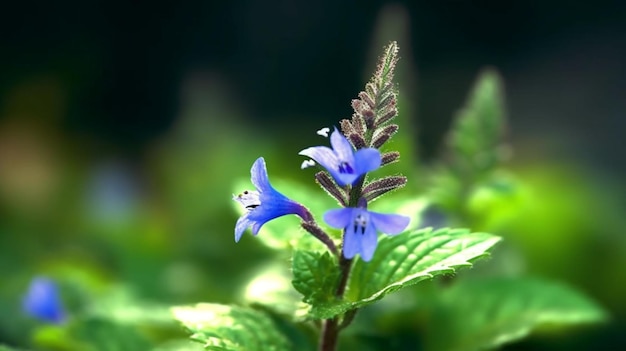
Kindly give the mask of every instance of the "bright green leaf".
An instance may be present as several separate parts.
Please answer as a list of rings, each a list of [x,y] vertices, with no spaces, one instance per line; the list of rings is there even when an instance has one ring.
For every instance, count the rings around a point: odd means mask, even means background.
[[[429,349],[441,351],[465,351],[489,349],[525,337],[534,330],[543,327],[555,328],[573,325],[600,322],[607,319],[607,315],[597,304],[578,292],[568,287],[552,282],[526,278],[493,278],[480,280],[462,280],[436,297],[433,309],[432,332],[428,333],[429,337]]]
[[[184,339],[182,340],[177,340],[169,341],[154,348],[150,351],[200,351],[205,350],[201,344],[192,341],[188,339]]]
[[[302,297],[298,292],[294,290],[292,283],[292,269],[281,260],[279,261],[273,261],[266,265],[260,267],[253,277],[241,291],[241,298],[249,304],[261,305],[277,313],[295,318],[299,318],[306,314],[308,310],[308,305],[302,302]]]
[[[204,303],[191,306],[183,306],[171,308],[174,315],[192,334],[190,339],[203,343],[205,350],[234,351],[242,351],[269,350],[273,351],[290,350],[290,344],[288,340],[279,330],[271,318],[263,312],[244,307]]]
[[[339,275],[337,260],[328,253],[321,254],[316,252],[304,251],[294,251],[292,267],[294,277],[292,283],[296,290],[304,295],[304,301],[311,304],[322,302],[334,301]]]
[[[397,290],[440,275],[455,272],[457,268],[471,266],[473,261],[487,255],[487,251],[499,241],[499,237],[485,233],[471,233],[467,230],[461,229],[442,229],[434,231],[428,228],[381,239],[373,259],[369,263],[359,260],[355,263],[350,276],[346,295],[343,301],[312,305],[311,318],[328,318],[372,303]]]

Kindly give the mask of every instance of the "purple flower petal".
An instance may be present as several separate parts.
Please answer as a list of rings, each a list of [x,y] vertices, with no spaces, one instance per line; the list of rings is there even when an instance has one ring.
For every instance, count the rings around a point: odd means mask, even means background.
[[[393,235],[398,234],[405,230],[409,223],[411,218],[405,216],[394,214],[383,214],[379,213],[369,212],[371,221],[374,227],[375,226],[377,230],[389,235]]]
[[[309,157],[318,163],[328,171],[340,186],[352,185],[363,175],[380,167],[381,163],[381,157],[380,153],[377,149],[371,148],[362,149],[355,152],[353,147],[343,134],[341,134],[336,127],[330,137],[332,149],[322,146],[312,147],[302,150],[299,154]]]
[[[365,228],[365,232],[362,236],[361,241],[361,250],[360,254],[363,261],[369,262],[373,256],[377,246],[377,231],[376,233],[377,228],[372,223],[368,223],[368,224]]]
[[[352,216],[353,208],[342,208],[340,209],[336,209],[330,210],[325,213],[323,217],[325,222],[334,228],[338,228],[342,229],[347,227],[352,220]]]
[[[348,259],[352,259],[355,255],[361,253],[361,246],[362,234],[359,232],[357,226],[349,225],[345,227],[343,239],[343,253],[344,257]],[[355,209],[346,208],[353,211]]]
[[[355,153],[354,158],[355,159],[354,163],[357,168],[356,171],[357,174],[362,174],[378,169],[381,165],[381,156],[380,151],[374,148],[363,148],[365,149],[360,149]]]
[[[251,180],[253,184],[257,189],[260,192],[271,190],[272,188],[269,182],[265,161],[263,157],[259,157],[254,163],[251,169]]]
[[[329,170],[333,169],[338,169],[339,161],[336,154],[332,149],[325,146],[318,146],[314,147],[310,147],[299,152],[299,155],[307,156],[315,161],[323,167]]]
[[[237,220],[235,228],[235,241],[238,242],[241,238],[243,233],[252,223],[248,218],[248,213],[246,213]]]
[[[340,162],[345,162],[351,165],[354,165],[354,151],[352,146],[345,136],[338,131],[335,127],[330,139],[331,145],[335,154]]]
[[[25,312],[32,316],[47,322],[56,323],[61,323],[65,319],[65,315],[55,282],[45,277],[37,277],[32,280],[27,293],[23,300],[23,308]]]
[[[237,196],[233,196],[233,200],[237,201],[246,208],[247,212],[240,217],[235,226],[235,241],[238,242],[246,229],[251,227],[253,235],[257,235],[260,229],[266,222],[279,217],[290,214],[295,214],[306,220],[310,215],[305,207],[281,194],[272,187],[269,181],[264,159],[260,157],[254,163],[251,169],[251,180],[257,191],[245,191]]]

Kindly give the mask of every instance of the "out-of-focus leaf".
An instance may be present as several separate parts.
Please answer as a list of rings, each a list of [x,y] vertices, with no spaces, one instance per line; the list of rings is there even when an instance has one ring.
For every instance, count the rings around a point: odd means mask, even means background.
[[[87,312],[90,316],[94,316],[112,321],[117,324],[127,325],[160,326],[164,327],[177,325],[173,319],[168,306],[140,299],[132,294],[129,290],[122,287],[115,287],[110,289],[100,298],[88,308]]]
[[[464,107],[458,112],[447,140],[447,144],[450,158],[446,164],[435,170],[428,196],[429,200],[448,213],[461,219],[460,225],[467,225],[467,219],[466,209],[468,198],[490,175],[506,155],[506,148],[502,145],[502,141],[505,124],[505,117],[503,91],[503,83],[498,73],[492,70],[485,70],[479,76],[470,94]]]
[[[492,278],[479,280],[462,280],[436,297],[433,309],[434,314],[429,333],[429,349],[441,351],[468,351],[494,348],[505,343],[523,338],[533,331],[545,327],[554,328],[600,322],[607,319],[607,314],[601,307],[582,294],[568,287],[552,282],[527,278]]]
[[[495,166],[499,159],[498,149],[503,130],[504,120],[503,84],[499,75],[494,70],[485,70],[479,76],[466,104],[458,113],[449,138],[449,145],[453,153],[454,161],[458,166],[467,171],[474,172],[480,172],[491,169]]]
[[[71,333],[78,340],[86,344],[82,349],[86,350],[103,351],[149,350],[151,347],[150,342],[134,328],[123,325],[117,324],[110,320],[94,317],[95,318],[88,317],[88,318],[77,320],[73,323]]]
[[[299,318],[306,314],[309,306],[303,302],[300,294],[292,287],[292,271],[289,266],[282,261],[277,262],[275,261],[270,264],[261,268],[242,290],[242,298],[250,304],[256,304],[261,305],[279,314],[288,316],[292,318]]]
[[[281,333],[272,319],[266,313],[249,308],[216,304],[203,303],[198,305],[174,307],[172,311],[176,319],[180,321],[191,333],[191,339],[202,343],[207,350],[231,351],[242,351],[269,350],[273,351],[292,350],[287,337]]]
[[[201,351],[205,350],[201,344],[192,341],[188,339],[184,339],[178,340],[169,341],[154,348],[150,351]]]
[[[373,259],[369,263],[359,260],[355,263],[349,279],[347,292],[343,300],[313,305],[310,314],[312,318],[329,318],[353,309],[365,306],[381,299],[386,295],[392,292],[438,275],[455,272],[458,268],[471,266],[473,261],[487,255],[487,251],[499,241],[500,237],[485,233],[473,233],[463,229],[443,229],[435,231],[428,228],[381,239]]]

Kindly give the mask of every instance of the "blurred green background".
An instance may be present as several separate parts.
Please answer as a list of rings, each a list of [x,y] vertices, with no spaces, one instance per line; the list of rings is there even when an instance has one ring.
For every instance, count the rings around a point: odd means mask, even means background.
[[[412,183],[406,192],[428,189],[430,167],[436,164],[453,116],[463,104],[477,74],[484,66],[494,66],[504,78],[512,158],[503,166],[518,185],[506,196],[479,193],[469,204],[467,226],[504,236],[506,245],[496,248],[493,259],[509,274],[528,274],[566,283],[588,294],[611,312],[612,323],[571,337],[538,337],[506,347],[512,349],[599,349],[626,345],[626,238],[626,188],[624,182],[626,163],[623,142],[626,81],[626,3],[603,0],[578,4],[562,1],[504,3],[496,1],[387,2],[307,2],[249,1],[127,2],[61,2],[11,3],[0,12],[0,271],[0,343],[29,347],[36,323],[20,314],[20,299],[33,275],[48,275],[58,280],[71,301],[94,301],[114,289],[127,291],[138,300],[170,304],[208,301],[225,303],[241,301],[242,287],[274,254],[247,234],[237,246],[232,237],[237,216],[230,199],[236,181],[247,180],[252,162],[259,156],[266,157],[271,179],[285,179],[313,186],[310,172],[300,172],[298,150],[321,143],[314,131],[351,115],[350,101],[362,89],[384,44],[397,39],[401,49],[397,80],[400,90],[400,134],[397,142],[404,150],[402,167]]]

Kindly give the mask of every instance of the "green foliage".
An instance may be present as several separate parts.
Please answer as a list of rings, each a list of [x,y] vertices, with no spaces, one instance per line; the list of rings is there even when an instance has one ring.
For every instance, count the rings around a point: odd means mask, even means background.
[[[347,293],[342,301],[318,301],[312,304],[310,316],[318,319],[328,318],[371,304],[394,291],[443,274],[454,273],[458,268],[471,266],[473,261],[486,255],[488,250],[501,239],[496,236],[484,233],[474,233],[461,229],[443,229],[435,231],[428,228],[381,239],[373,259],[369,262],[357,261],[354,265],[349,279]],[[305,300],[312,297],[305,296]]]
[[[449,351],[468,351],[494,348],[506,343],[523,338],[533,331],[547,328],[551,329],[575,325],[606,321],[607,316],[603,309],[586,297],[570,288],[553,282],[527,278],[492,278],[488,279],[471,280],[463,279],[436,296],[431,305],[433,317],[428,326],[430,331],[427,335],[430,350]]]
[[[276,324],[267,314],[250,308],[235,306],[202,303],[192,306],[184,306],[171,308],[174,316],[187,329],[192,333],[191,339],[203,344],[206,350],[233,351],[261,351],[266,350],[279,351],[291,349],[290,342],[280,331]]]
[[[157,347],[152,349],[151,351],[201,351],[205,350],[201,344],[194,342],[188,339],[183,339],[181,340],[175,340],[169,341]]]
[[[328,253],[320,254],[320,253],[304,251],[294,251],[292,267],[294,277],[292,283],[295,289],[304,295],[304,302],[314,304],[318,301],[333,301],[339,277],[339,271],[337,268],[337,260]]]
[[[8,346],[4,345],[0,345],[0,351],[21,351],[15,348],[12,348]]]
[[[455,166],[466,172],[478,173],[489,170],[494,168],[499,160],[498,148],[501,141],[504,122],[503,84],[498,74],[492,70],[486,70],[480,74],[465,106],[459,111],[449,136],[448,143],[453,155]]]
[[[145,350],[150,349],[151,345],[149,340],[135,329],[124,325],[117,324],[110,320],[102,318],[86,318],[75,322],[72,331],[76,338],[84,343],[83,349],[97,351],[114,351],[137,350]]]
[[[444,210],[457,217],[467,217],[466,210],[467,202],[472,193],[479,191],[481,187],[499,181],[497,175],[493,172],[506,155],[506,149],[502,143],[505,121],[503,90],[503,84],[499,75],[494,70],[485,70],[479,76],[470,94],[464,107],[457,113],[447,140],[448,161],[439,167],[432,178],[433,184],[429,191],[429,199]]]

